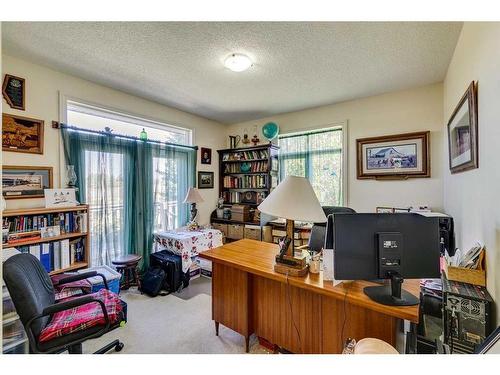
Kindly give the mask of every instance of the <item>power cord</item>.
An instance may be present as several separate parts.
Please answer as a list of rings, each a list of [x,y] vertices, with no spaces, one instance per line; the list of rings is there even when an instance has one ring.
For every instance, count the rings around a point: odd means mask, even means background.
[[[299,343],[299,351],[302,355],[302,346],[300,333],[296,324],[293,314],[291,299],[290,289],[291,287],[289,283],[288,270],[286,274],[287,292],[287,296],[292,322],[293,325],[297,335]]]
[[[341,332],[341,336],[340,337],[342,345],[344,346],[345,343],[344,338],[344,331],[347,319],[347,315],[346,311],[347,307],[347,297],[351,283],[348,283],[347,286],[344,282],[343,284],[345,291],[343,301],[343,320]]]

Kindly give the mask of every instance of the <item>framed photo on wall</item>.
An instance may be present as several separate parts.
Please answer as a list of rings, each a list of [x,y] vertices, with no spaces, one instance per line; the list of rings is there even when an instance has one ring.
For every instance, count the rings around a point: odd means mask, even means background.
[[[211,164],[212,154],[212,150],[209,148],[200,147],[202,148],[200,150],[201,164]]]
[[[207,189],[214,188],[214,172],[209,172],[199,171],[198,174],[198,189]]]
[[[472,81],[467,90],[460,100],[457,106],[452,114],[447,126],[448,134],[449,156],[449,164],[451,173],[456,173],[465,171],[471,169],[478,168],[478,121],[477,98],[477,88],[475,83]]]
[[[5,199],[36,198],[44,198],[44,189],[49,189],[53,187],[52,176],[52,167],[22,166],[2,166],[2,193]]]
[[[9,114],[3,113],[2,116],[2,151],[43,154],[44,121],[36,119]]]
[[[418,132],[394,135],[357,139],[357,179],[402,179],[424,177],[430,177],[430,162],[429,145],[430,131]]]

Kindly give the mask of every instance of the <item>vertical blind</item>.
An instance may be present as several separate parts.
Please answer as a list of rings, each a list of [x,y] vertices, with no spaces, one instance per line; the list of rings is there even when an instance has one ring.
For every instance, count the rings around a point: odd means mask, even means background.
[[[343,137],[341,128],[334,129],[327,129],[310,132],[299,133],[279,136],[280,156],[280,178],[281,180],[290,175],[300,176],[308,178],[322,206],[343,206],[343,186],[342,182],[343,174],[342,146]]]

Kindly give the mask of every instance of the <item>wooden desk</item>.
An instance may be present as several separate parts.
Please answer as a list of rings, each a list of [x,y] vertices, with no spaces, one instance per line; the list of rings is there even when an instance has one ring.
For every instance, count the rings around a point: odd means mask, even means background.
[[[247,239],[243,239],[202,253],[198,256],[212,261],[212,316],[218,334],[219,322],[244,336],[247,350],[249,336],[253,333],[292,352],[299,353],[341,353],[345,339],[349,337],[359,340],[366,337],[373,337],[381,339],[395,346],[399,319],[418,322],[418,306],[404,307],[385,306],[370,300],[363,292],[363,287],[376,284],[364,281],[357,281],[350,283],[342,283],[336,286],[330,281],[322,281],[322,274],[309,274],[304,277],[287,277],[274,271],[274,258],[278,251],[278,245]],[[403,288],[418,296],[419,292],[419,279],[404,282]]]

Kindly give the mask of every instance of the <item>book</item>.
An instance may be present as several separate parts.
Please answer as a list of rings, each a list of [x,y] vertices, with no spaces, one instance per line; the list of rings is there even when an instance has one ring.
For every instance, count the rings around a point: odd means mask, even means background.
[[[57,270],[62,268],[61,265],[61,259],[60,242],[57,241],[53,243],[53,248],[54,270]]]
[[[60,242],[61,264],[61,268],[66,268],[70,266],[70,252],[69,241],[70,240],[66,239],[61,241]]]

